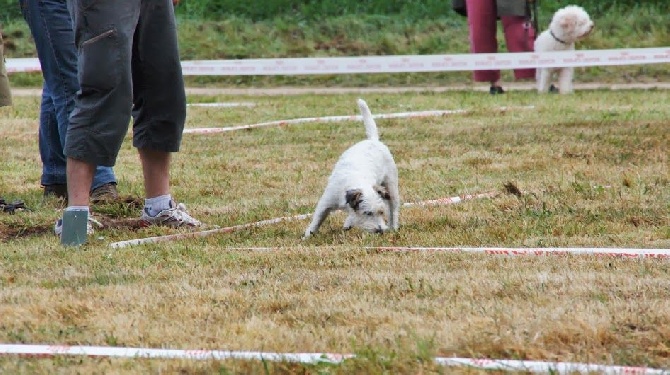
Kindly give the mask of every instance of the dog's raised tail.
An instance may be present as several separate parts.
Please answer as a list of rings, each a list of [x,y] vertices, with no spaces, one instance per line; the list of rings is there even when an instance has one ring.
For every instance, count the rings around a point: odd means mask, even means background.
[[[373,140],[379,140],[379,136],[376,123],[366,103],[363,99],[358,99],[357,101],[363,120],[365,127],[366,134],[368,139]]]

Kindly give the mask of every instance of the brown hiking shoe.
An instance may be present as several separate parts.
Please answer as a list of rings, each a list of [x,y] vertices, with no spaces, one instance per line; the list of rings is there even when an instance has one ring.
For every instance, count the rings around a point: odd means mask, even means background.
[[[60,199],[67,200],[68,196],[67,189],[67,184],[55,184],[53,185],[44,185],[44,189],[43,194],[44,197],[53,196]]]
[[[90,194],[90,199],[92,203],[105,203],[114,202],[119,200],[119,195],[116,187],[116,183],[112,182],[101,185],[97,188],[93,189]]]

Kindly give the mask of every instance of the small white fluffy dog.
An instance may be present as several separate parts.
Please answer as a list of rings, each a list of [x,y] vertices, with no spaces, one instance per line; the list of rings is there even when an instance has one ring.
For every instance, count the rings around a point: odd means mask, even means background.
[[[344,223],[344,229],[356,227],[369,232],[380,233],[393,229],[397,230],[399,226],[399,213],[400,203],[397,168],[392,155],[387,146],[380,141],[376,124],[365,101],[359,98],[358,103],[365,127],[367,139],[359,142],[349,148],[340,156],[329,178],[326,188],[317,205],[311,222],[305,231],[303,238],[307,238],[316,233],[321,225],[330,213],[335,210],[345,210],[349,213]],[[388,225],[385,223],[388,216]]]
[[[584,38],[593,30],[594,24],[585,10],[577,5],[570,5],[558,10],[554,15],[548,29],[542,32],[535,41],[534,46],[535,52],[541,52],[575,50],[575,42]],[[570,67],[563,67],[561,68],[538,68],[536,73],[537,87],[538,92],[545,93],[549,91],[551,83],[551,76],[554,71],[559,70],[559,92],[562,94],[572,93],[573,89],[572,81],[573,81],[574,68]]]

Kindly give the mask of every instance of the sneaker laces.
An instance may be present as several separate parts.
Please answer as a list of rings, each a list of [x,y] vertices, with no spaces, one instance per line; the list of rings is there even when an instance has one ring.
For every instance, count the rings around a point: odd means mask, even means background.
[[[187,213],[185,204],[181,203],[175,204],[177,203],[171,200],[171,206],[176,205],[176,206],[162,210],[154,216],[149,215],[148,209],[144,208],[142,218],[145,224],[163,225],[177,227],[185,225],[197,227],[202,225],[202,223]]]
[[[191,216],[186,212],[186,207],[184,203],[178,203],[176,207],[168,209],[174,213],[173,219],[174,217],[178,221],[187,225],[198,226],[202,223]]]

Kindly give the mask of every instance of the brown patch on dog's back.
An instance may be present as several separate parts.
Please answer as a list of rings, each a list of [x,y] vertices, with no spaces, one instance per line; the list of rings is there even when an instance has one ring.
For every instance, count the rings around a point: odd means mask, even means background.
[[[378,194],[385,200],[390,200],[390,195],[388,191],[385,186],[379,185],[374,185],[373,187]]]

